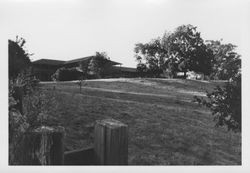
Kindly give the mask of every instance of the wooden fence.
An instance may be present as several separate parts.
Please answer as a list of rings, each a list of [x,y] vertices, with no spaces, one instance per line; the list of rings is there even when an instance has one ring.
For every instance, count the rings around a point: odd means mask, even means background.
[[[32,131],[25,134],[24,143],[24,150],[22,158],[22,165],[128,165],[128,126],[116,120],[112,119],[104,119],[106,120],[96,121],[94,132],[94,146],[82,149],[71,151],[64,152],[64,145],[65,131],[63,127],[40,127]]]
[[[43,126],[33,130],[25,133],[22,141],[21,148],[21,158],[20,165],[128,165],[128,126],[125,124],[113,119],[97,120],[96,122],[94,132],[94,145],[87,148],[71,151],[64,152],[64,145],[65,131],[63,127],[49,127]],[[16,108],[23,114],[23,86],[17,86],[13,89],[15,90],[14,97],[18,102]]]

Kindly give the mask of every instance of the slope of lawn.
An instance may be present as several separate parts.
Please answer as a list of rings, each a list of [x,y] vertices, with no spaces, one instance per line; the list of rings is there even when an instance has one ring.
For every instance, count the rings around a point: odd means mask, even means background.
[[[58,103],[55,117],[58,124],[66,127],[66,150],[70,150],[82,148],[93,144],[93,130],[95,121],[100,119],[113,118],[128,124],[129,128],[129,164],[132,165],[203,165],[237,165],[241,164],[241,135],[238,133],[232,133],[223,128],[218,128],[214,127],[213,117],[207,109],[192,102],[194,95],[205,96],[205,90],[211,91],[214,86],[223,83],[201,81],[174,79],[175,80],[163,79],[111,79],[109,80],[93,80],[85,81],[80,94],[79,86],[74,82],[43,83],[41,85],[44,90],[54,95]]]

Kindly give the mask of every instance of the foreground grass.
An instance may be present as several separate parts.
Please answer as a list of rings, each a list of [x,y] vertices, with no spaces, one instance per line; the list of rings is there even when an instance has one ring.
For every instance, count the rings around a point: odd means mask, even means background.
[[[57,115],[55,115],[58,123],[66,128],[66,150],[76,149],[88,146],[93,144],[93,130],[95,121],[99,119],[112,118],[117,119],[129,125],[129,164],[134,165],[147,165],[151,164],[156,165],[236,165],[241,164],[241,135],[229,132],[222,128],[215,128],[209,111],[192,102],[193,95],[204,95],[204,90],[211,90],[216,84],[211,82],[207,83],[199,81],[183,80],[134,79],[129,80],[107,81],[86,81],[81,93],[79,91],[79,87],[73,83],[43,84],[43,88],[48,90],[48,92],[52,92],[59,104],[57,108]],[[55,91],[51,89],[55,86]]]

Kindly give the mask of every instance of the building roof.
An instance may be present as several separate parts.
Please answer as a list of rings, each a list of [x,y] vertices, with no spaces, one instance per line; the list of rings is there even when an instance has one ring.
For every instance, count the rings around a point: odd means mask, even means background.
[[[68,61],[67,61],[63,64],[70,64],[84,61],[91,60],[89,59],[96,57],[94,56],[90,56],[86,57],[75,59]],[[122,64],[114,61],[108,60],[106,60],[112,65],[119,65]]]
[[[122,63],[117,62],[109,60],[107,61],[112,65],[121,65]]]
[[[33,64],[39,64],[54,65],[65,65],[69,64],[76,63],[89,60],[90,59],[96,56],[87,56],[89,57],[84,57],[80,58],[67,61],[52,60],[50,59],[41,59],[33,62]],[[109,63],[111,63],[111,65],[120,65],[122,64],[114,61],[108,60]]]
[[[36,64],[41,64],[45,65],[43,64],[48,65],[54,65],[55,66],[62,65],[66,62],[65,61],[57,60],[45,59],[41,59],[39,60],[34,61],[31,63]]]
[[[89,60],[90,59],[94,57],[95,56],[87,56],[89,57],[84,57],[71,60],[65,62],[64,64],[69,64],[78,62],[83,61]]]

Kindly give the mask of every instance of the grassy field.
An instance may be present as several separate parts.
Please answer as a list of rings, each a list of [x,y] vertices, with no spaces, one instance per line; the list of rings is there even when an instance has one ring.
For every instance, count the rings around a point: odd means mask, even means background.
[[[205,96],[205,90],[211,91],[215,85],[222,84],[219,82],[213,82],[173,79],[111,79],[109,80],[98,80],[86,81],[80,93],[78,84],[71,82],[49,83],[43,83],[42,87],[50,92],[52,92],[59,104],[55,116],[59,124],[66,128],[66,150],[70,150],[82,148],[93,144],[93,132],[95,120],[110,118],[117,119],[129,125],[129,165],[241,165],[241,135],[229,132],[223,128],[218,128],[214,127],[213,118],[208,110],[192,102],[194,96]],[[55,86],[55,90],[51,89]]]

